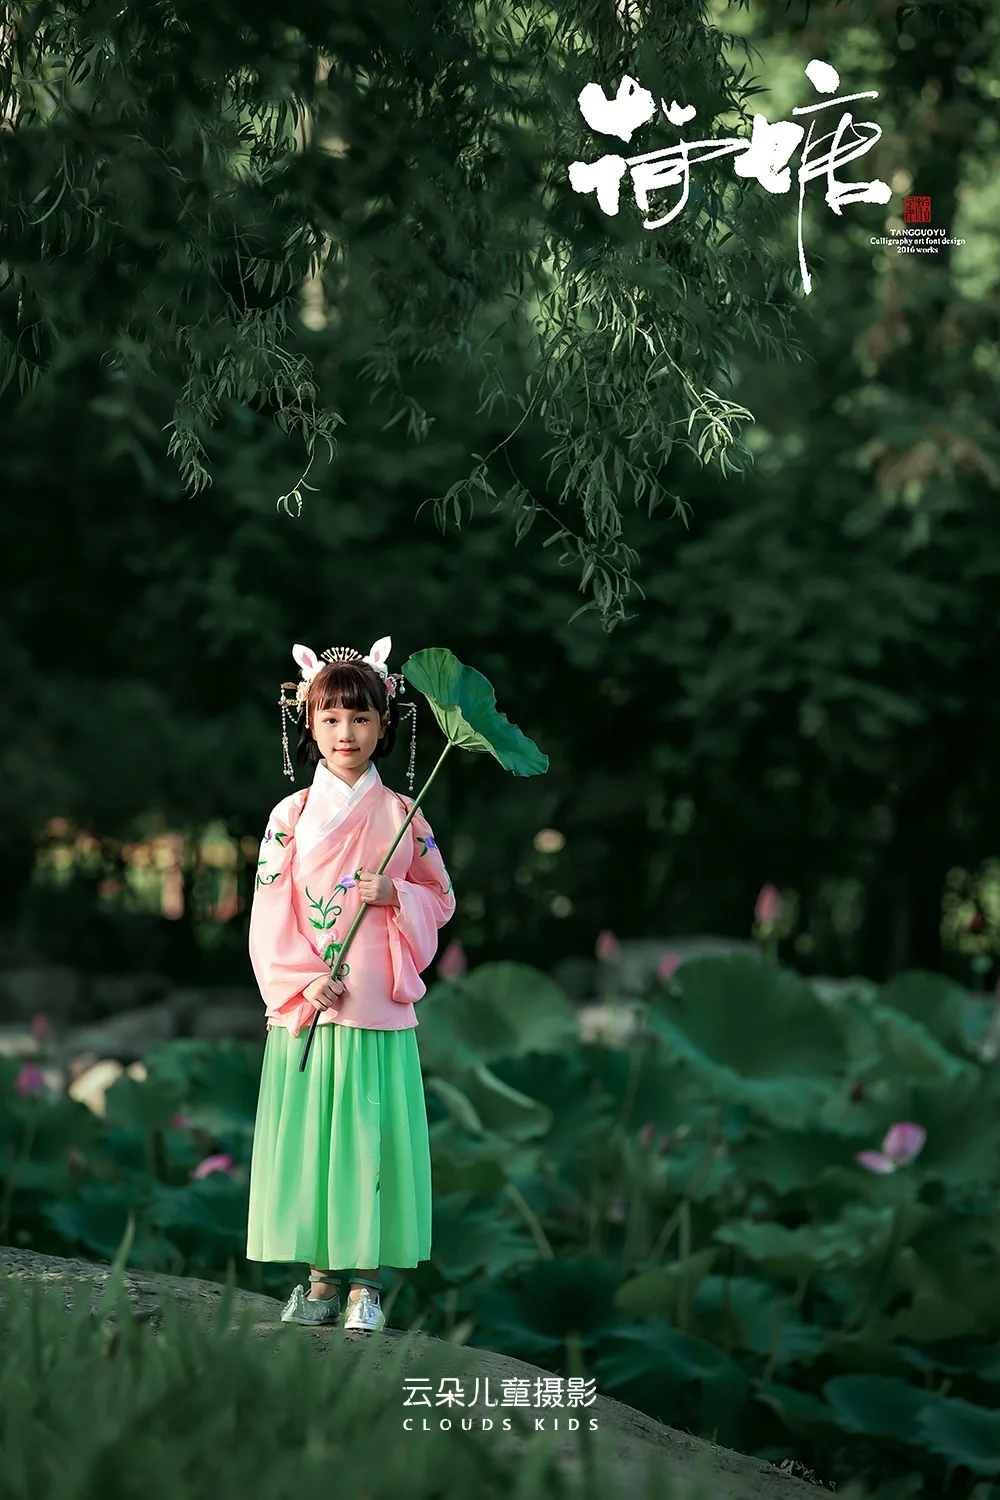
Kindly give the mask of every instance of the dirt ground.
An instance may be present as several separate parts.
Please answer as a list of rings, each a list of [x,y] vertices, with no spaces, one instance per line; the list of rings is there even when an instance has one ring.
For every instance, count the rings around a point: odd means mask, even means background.
[[[820,1500],[825,1490],[764,1463],[674,1430],[611,1398],[601,1395],[585,1412],[599,1421],[593,1443],[606,1463],[615,1500],[637,1500],[645,1494],[649,1465],[664,1469],[674,1482],[670,1500]],[[435,1374],[454,1375],[467,1382],[485,1376],[497,1387],[505,1377],[533,1378],[548,1373],[517,1359],[478,1348],[452,1344],[426,1335],[388,1328],[376,1337],[381,1345],[375,1367],[394,1357],[403,1359],[402,1370],[424,1375],[432,1363]],[[161,1308],[169,1301],[185,1316],[207,1322],[214,1318],[223,1289],[216,1283],[129,1270],[125,1277],[134,1312],[156,1325]],[[20,1281],[66,1286],[68,1303],[74,1299],[74,1286],[89,1285],[93,1297],[107,1281],[110,1267],[77,1260],[65,1260],[11,1247],[1,1247],[3,1273]],[[253,1316],[255,1333],[262,1341],[293,1337],[307,1340],[320,1354],[335,1338],[361,1350],[372,1335],[346,1335],[338,1328],[312,1330],[282,1325],[279,1320],[280,1303],[267,1296],[237,1290],[234,1300],[233,1317]],[[579,1436],[574,1433],[551,1432],[566,1471],[575,1471],[579,1463]],[[521,1440],[513,1433],[503,1435],[515,1444]]]

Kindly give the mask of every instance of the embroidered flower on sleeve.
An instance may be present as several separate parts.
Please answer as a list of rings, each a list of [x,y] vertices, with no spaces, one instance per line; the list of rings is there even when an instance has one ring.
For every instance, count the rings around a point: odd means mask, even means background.
[[[425,856],[429,850],[437,850],[438,848],[436,841],[433,835],[430,834],[426,836],[417,836],[417,841],[424,846],[421,852],[420,858]]]

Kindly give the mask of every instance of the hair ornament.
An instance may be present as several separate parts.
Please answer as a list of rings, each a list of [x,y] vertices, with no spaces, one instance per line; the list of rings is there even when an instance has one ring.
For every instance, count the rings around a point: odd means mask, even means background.
[[[388,660],[392,645],[391,637],[387,636],[375,641],[366,657],[351,648],[343,647],[329,648],[319,656],[309,647],[296,643],[291,650],[293,658],[300,669],[300,681],[282,683],[279,704],[281,714],[284,773],[289,779],[295,779],[288,744],[288,720],[297,718],[306,705],[312,681],[327,665],[355,662],[362,662],[372,668],[382,681],[388,701],[395,701],[399,692],[405,692],[404,681],[400,673],[388,673]],[[411,753],[407,776],[412,794],[415,748],[416,704],[403,705],[409,709],[411,717]]]

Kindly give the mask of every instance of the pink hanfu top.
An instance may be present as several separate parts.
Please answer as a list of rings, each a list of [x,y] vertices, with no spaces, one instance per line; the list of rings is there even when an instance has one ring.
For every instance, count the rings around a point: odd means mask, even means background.
[[[376,872],[411,808],[413,801],[386,788],[373,765],[354,789],[360,794],[324,804],[322,819],[310,816],[308,836],[303,825],[302,849],[296,847],[296,828],[313,788],[303,788],[289,795],[273,809],[261,846],[249,934],[251,962],[263,997],[268,1025],[284,1027],[296,1035],[310,1024],[315,1010],[303,999],[302,990],[316,978],[329,975],[335,956],[361,904],[357,888],[358,871]],[[418,1025],[414,1005],[426,992],[420,976],[436,955],[439,931],[456,910],[452,885],[427,820],[416,814],[385,871],[396,889],[399,906],[372,906],[366,912],[347,955],[344,993],[334,1005],[320,1013],[319,1023],[383,1030],[409,1029]],[[320,764],[314,785],[317,796],[330,798],[332,775]]]

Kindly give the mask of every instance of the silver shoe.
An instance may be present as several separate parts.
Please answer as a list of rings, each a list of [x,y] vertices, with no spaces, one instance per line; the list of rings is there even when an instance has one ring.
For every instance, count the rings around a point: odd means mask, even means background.
[[[378,1301],[373,1299],[367,1287],[362,1286],[357,1297],[349,1300],[349,1312],[343,1326],[346,1331],[355,1331],[374,1332],[381,1331],[385,1326],[385,1316]]]
[[[308,1299],[307,1288],[297,1284],[291,1294],[281,1314],[281,1321],[308,1326],[321,1326],[339,1321],[341,1309],[339,1291],[330,1299]]]

